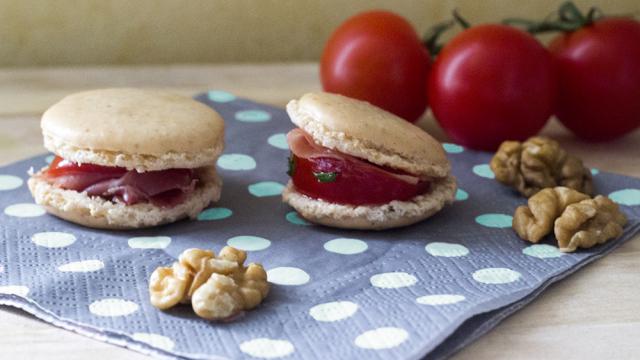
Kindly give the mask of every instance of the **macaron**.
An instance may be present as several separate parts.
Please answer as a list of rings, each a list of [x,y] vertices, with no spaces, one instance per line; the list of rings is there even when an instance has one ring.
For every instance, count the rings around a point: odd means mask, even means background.
[[[215,169],[215,164],[224,147],[224,123],[219,114],[207,106],[188,97],[157,91],[128,88],[114,88],[88,91],[69,95],[49,108],[42,117],[41,124],[45,147],[56,155],[52,163],[31,176],[28,184],[35,201],[52,214],[66,220],[89,227],[111,229],[125,229],[149,227],[172,222],[185,218],[195,218],[203,208],[220,198],[222,182]]]
[[[287,111],[292,121],[297,127],[286,135],[291,153],[288,173],[291,178],[283,192],[283,201],[289,204],[304,218],[314,223],[334,227],[351,229],[378,230],[405,226],[419,222],[433,215],[455,199],[456,181],[450,172],[450,164],[441,144],[422,129],[394,115],[366,102],[331,93],[309,93],[288,103]]]

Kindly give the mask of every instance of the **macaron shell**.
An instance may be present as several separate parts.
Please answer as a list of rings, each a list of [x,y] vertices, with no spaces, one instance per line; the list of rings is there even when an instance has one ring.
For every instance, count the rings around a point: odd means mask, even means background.
[[[66,146],[86,150],[143,155],[160,156],[166,153],[194,153],[216,147],[218,143],[223,141],[224,123],[219,114],[207,106],[188,97],[158,91],[124,88],[113,88],[88,91],[69,95],[48,109],[43,115],[41,124],[44,135],[52,139],[51,143],[65,144]]]

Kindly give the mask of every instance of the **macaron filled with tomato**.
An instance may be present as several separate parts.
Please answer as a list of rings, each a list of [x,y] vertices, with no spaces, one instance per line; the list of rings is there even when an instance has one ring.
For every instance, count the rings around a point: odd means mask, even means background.
[[[54,161],[30,177],[28,184],[35,201],[45,207],[49,213],[72,222],[95,228],[121,229],[147,227],[171,222],[187,217],[196,217],[203,208],[220,197],[222,183],[215,170],[216,161],[224,146],[224,121],[214,110],[190,98],[167,93],[136,89],[101,89],[70,95],[48,109],[43,116],[41,123],[45,147],[55,154]]]
[[[450,173],[450,165],[441,144],[421,129],[392,114],[365,102],[330,93],[309,93],[287,104],[287,111],[293,123],[299,127],[286,134],[291,153],[288,173],[291,178],[283,194],[283,200],[297,210],[307,220],[323,225],[342,228],[379,230],[409,225],[428,218],[453,201],[456,189],[456,180]]]

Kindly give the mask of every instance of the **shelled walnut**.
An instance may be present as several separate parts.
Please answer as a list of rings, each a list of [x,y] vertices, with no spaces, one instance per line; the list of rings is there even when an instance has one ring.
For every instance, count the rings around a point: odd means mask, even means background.
[[[562,214],[555,222],[554,231],[559,245],[559,249],[564,252],[570,252],[574,251],[578,248],[589,248],[620,236],[623,232],[623,227],[627,221],[626,217],[619,209],[616,203],[604,196],[599,195],[592,199],[588,199],[569,205]]]
[[[514,188],[528,198],[544,188],[559,186],[565,186],[586,194],[592,194],[593,188],[590,170],[585,167],[580,159],[568,154],[555,140],[543,137],[533,137],[522,143],[515,141],[504,141],[490,162],[490,166],[494,173],[496,180]]]
[[[586,195],[566,187],[545,188],[528,199],[528,206],[520,206],[515,211],[512,224],[513,228],[522,239],[536,243],[553,230],[557,240],[559,249],[564,252],[572,252],[579,248],[588,248],[620,236],[626,223],[626,218],[613,201],[606,197],[599,195],[592,199]]]
[[[519,206],[516,210],[513,217],[513,228],[522,239],[536,243],[553,230],[554,222],[570,204],[576,203],[589,198],[589,196],[572,189],[565,187],[557,187],[543,189],[528,199],[528,206]]]
[[[260,264],[252,263],[245,267],[246,252],[227,246],[222,249],[217,257],[212,251],[199,249],[187,249],[179,256],[179,260],[170,267],[158,267],[151,276],[149,285],[150,299],[153,306],[163,310],[167,309],[179,303],[191,303],[192,307],[197,315],[210,320],[220,320],[229,318],[245,310],[249,310],[259,305],[269,292],[269,286],[265,270]]]

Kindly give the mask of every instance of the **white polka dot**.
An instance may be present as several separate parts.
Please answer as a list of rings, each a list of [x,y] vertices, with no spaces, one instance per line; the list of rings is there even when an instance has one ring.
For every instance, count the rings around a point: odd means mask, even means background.
[[[227,240],[228,245],[241,250],[246,251],[256,251],[263,250],[269,247],[271,244],[270,240],[260,237],[243,235],[239,236],[233,237]]]
[[[268,281],[275,284],[282,285],[292,286],[303,285],[310,281],[310,276],[303,270],[298,268],[292,267],[279,267],[268,270],[267,273]]]
[[[414,276],[405,272],[387,272],[389,273],[384,273],[373,275],[370,279],[371,284],[376,287],[381,288],[389,289],[394,288],[398,288],[411,286],[417,283],[417,278]]]
[[[345,255],[352,255],[362,253],[368,249],[367,243],[363,241],[358,239],[344,238],[338,238],[326,242],[324,245],[324,249],[330,252]]]
[[[439,305],[443,305],[454,304],[465,300],[467,298],[463,295],[445,294],[439,294],[437,295],[428,295],[417,298],[416,301],[417,303],[425,305],[432,305],[434,306]]]
[[[171,242],[171,238],[167,236],[152,236],[150,237],[134,237],[129,239],[128,242],[129,247],[137,249],[163,249],[169,246]]]
[[[91,272],[100,270],[104,268],[104,263],[99,260],[93,259],[91,260],[87,260],[69,263],[59,266],[58,270],[62,272]]]
[[[535,244],[525,248],[522,252],[526,255],[542,259],[547,258],[553,258],[560,257],[564,255],[557,247],[545,244]]]
[[[29,288],[25,286],[19,285],[8,285],[4,286],[0,286],[0,294],[15,295],[22,297],[26,297],[29,292]]]
[[[441,242],[434,242],[426,245],[425,250],[430,254],[434,256],[445,257],[458,257],[465,256],[469,254],[469,250],[465,246],[458,244],[449,243]]]
[[[23,184],[23,180],[20,178],[16,176],[10,175],[0,175],[0,191],[12,190],[18,188]]]
[[[284,357],[293,353],[295,349],[293,345],[289,341],[265,338],[258,338],[251,340],[242,342],[240,345],[240,350],[244,353],[256,358],[270,359]]]
[[[176,346],[173,340],[165,336],[157,334],[149,333],[135,333],[131,336],[134,340],[145,343],[153,347],[168,351],[172,350]]]
[[[4,273],[5,269],[4,265],[0,265],[0,273]]]
[[[355,345],[361,348],[377,350],[393,348],[398,346],[408,339],[409,335],[407,331],[401,328],[393,327],[383,327],[367,331],[358,336],[354,341]]]
[[[358,304],[348,301],[337,301],[335,302],[330,302],[317,305],[311,308],[309,311],[310,316],[317,321],[324,322],[332,322],[341,320],[353,316],[358,309]]]
[[[522,276],[519,272],[506,268],[487,268],[475,271],[472,275],[473,279],[481,283],[486,284],[504,284],[514,282],[518,280]]]
[[[48,248],[59,248],[68,246],[76,242],[76,238],[73,234],[62,232],[41,232],[32,235],[31,239],[36,245]]]
[[[494,179],[495,175],[488,164],[478,164],[480,165],[475,165],[472,169],[473,173],[481,177],[490,179]]]
[[[21,203],[15,204],[9,206],[4,209],[4,213],[9,216],[18,217],[35,217],[44,215],[46,212],[44,208],[39,205],[35,204],[27,203]]]
[[[89,311],[93,314],[98,316],[109,317],[125,316],[133,313],[137,311],[139,307],[137,304],[131,301],[122,299],[114,298],[108,298],[100,300],[94,302],[89,305]]]

